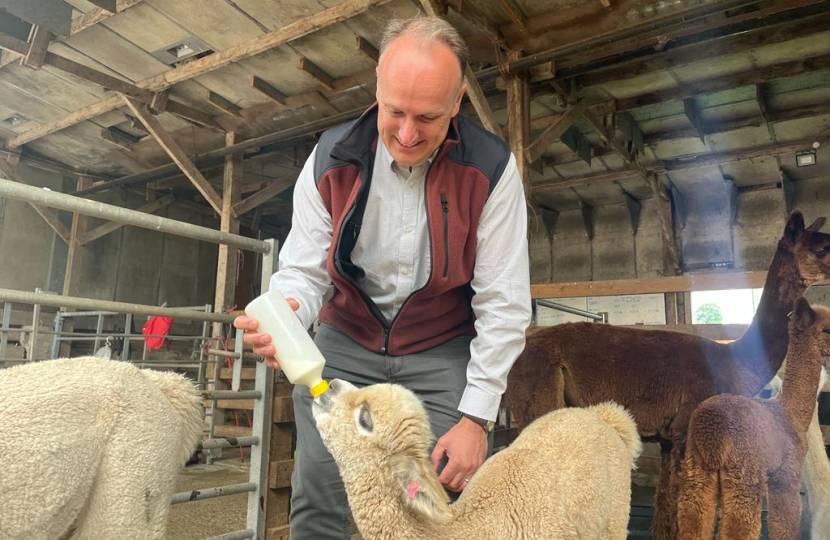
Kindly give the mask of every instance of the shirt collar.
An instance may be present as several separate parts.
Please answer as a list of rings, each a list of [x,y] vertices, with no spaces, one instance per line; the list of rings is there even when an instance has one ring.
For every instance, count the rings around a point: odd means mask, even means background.
[[[409,168],[411,167],[401,165],[392,157],[388,150],[380,139],[378,139],[377,145],[382,158],[393,173],[402,178],[408,178],[412,172],[416,169],[416,167]],[[423,167],[428,167],[431,165],[440,149],[440,147],[429,156],[425,162],[417,166],[417,168]]]

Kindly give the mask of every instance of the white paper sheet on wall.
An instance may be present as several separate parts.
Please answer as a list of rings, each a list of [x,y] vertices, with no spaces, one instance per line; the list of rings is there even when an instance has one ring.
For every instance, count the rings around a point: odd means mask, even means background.
[[[666,319],[664,294],[648,294],[644,295],[630,295],[549,299],[554,302],[581,309],[598,313],[603,312],[608,313],[608,320],[610,324],[619,325],[666,325]],[[570,322],[589,321],[586,318],[537,305],[537,326],[550,326]]]

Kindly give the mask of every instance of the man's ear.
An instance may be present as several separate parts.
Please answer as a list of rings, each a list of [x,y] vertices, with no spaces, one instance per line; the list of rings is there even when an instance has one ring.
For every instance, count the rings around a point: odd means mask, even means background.
[[[403,499],[404,507],[430,521],[445,522],[452,516],[448,505],[449,498],[438,480],[437,476],[426,459],[415,459],[408,456],[395,456],[391,463],[393,470],[393,476],[399,485],[400,495]]]
[[[451,117],[455,117],[459,113],[462,100],[468,88],[466,82],[464,82],[459,90],[457,98],[454,104],[452,112]]]

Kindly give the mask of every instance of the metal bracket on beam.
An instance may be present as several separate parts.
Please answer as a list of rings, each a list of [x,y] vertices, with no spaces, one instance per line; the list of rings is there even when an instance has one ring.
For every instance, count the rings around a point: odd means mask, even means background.
[[[584,225],[589,240],[593,240],[595,232],[594,221],[595,223],[595,209],[580,199],[579,202]]]
[[[639,200],[635,199],[626,191],[622,189],[623,195],[630,218],[633,234],[636,235],[638,230],[642,208],[642,205]]]
[[[614,123],[624,136],[625,140],[625,147],[630,159],[633,159],[635,150],[641,155],[644,151],[644,138],[643,133],[634,119],[629,113],[624,112],[615,114]]]
[[[589,165],[591,164],[593,153],[593,148],[589,141],[578,129],[571,125],[561,136],[560,140]]]
[[[557,221],[558,221],[559,213],[558,211],[545,207],[540,207],[542,218],[547,230],[548,234],[552,238],[554,234]]]
[[[724,175],[723,179],[726,186],[728,200],[730,211],[731,224],[735,224],[737,216],[738,194],[738,189],[734,182],[734,178],[728,175]]]
[[[680,228],[685,230],[687,214],[682,194],[671,181],[668,194],[673,204],[672,205],[675,216],[675,221]]]
[[[705,127],[698,108],[694,99],[695,98],[687,98],[683,100],[685,115],[704,146],[705,146]]]
[[[781,185],[783,192],[784,207],[787,217],[791,213],[794,202],[794,185],[788,174],[784,170],[783,168],[779,168],[779,172],[781,180]]]

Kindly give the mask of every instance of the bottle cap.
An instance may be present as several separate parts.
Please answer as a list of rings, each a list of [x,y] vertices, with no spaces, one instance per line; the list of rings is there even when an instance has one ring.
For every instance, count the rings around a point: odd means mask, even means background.
[[[327,391],[329,390],[329,384],[324,380],[309,389],[312,396],[316,398],[319,397]]]

